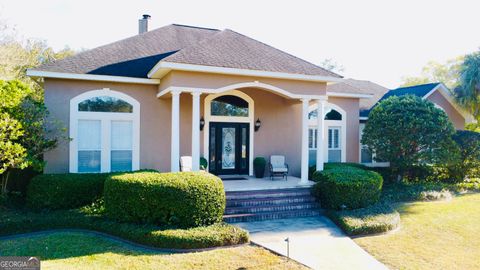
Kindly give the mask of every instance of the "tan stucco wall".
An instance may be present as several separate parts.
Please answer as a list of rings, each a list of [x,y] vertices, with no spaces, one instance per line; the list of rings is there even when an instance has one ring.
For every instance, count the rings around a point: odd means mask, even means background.
[[[205,73],[181,71],[172,71],[161,80],[160,86],[160,90],[163,90],[170,86],[183,87],[193,87],[215,89],[239,83],[250,82],[254,82],[256,81],[278,87],[293,94],[314,95],[325,95],[326,91],[326,83],[291,80],[278,79],[244,76],[225,75],[219,74]]]
[[[168,169],[170,165],[170,132],[171,104],[170,100],[156,99],[157,86],[153,85],[115,83],[67,80],[45,79],[45,103],[50,112],[50,117],[60,121],[67,130],[68,137],[69,117],[69,105],[70,99],[84,92],[106,88],[124,93],[136,99],[140,104],[140,168],[150,168],[164,171]],[[47,163],[45,170],[46,173],[59,173],[68,172],[69,162],[68,141],[62,141],[57,148],[45,154],[45,159]]]
[[[70,99],[84,92],[106,88],[124,93],[137,100],[140,104],[140,168],[150,168],[165,171],[170,170],[171,114],[171,98],[158,99],[156,95],[158,91],[158,86],[150,85],[53,79],[45,79],[45,102],[50,112],[51,117],[62,122],[68,131],[69,123],[69,105]],[[288,99],[264,90],[255,88],[238,89],[247,94],[255,101],[255,119],[260,118],[262,125],[259,131],[254,133],[254,157],[263,156],[267,158],[273,154],[281,154],[286,156],[293,175],[300,176],[301,150],[301,101],[293,99]],[[358,162],[358,99],[330,98],[329,102],[336,104],[347,112],[347,162]],[[192,95],[188,93],[181,93],[180,98],[180,135],[180,155],[191,155],[191,112]],[[68,141],[64,141],[55,149],[45,154],[45,159],[47,163],[45,173],[57,173],[68,172],[69,163]],[[207,95],[203,94],[201,98],[201,115],[204,116],[204,100]],[[302,89],[303,83],[291,84],[291,89]],[[204,131],[200,132],[201,140],[201,152],[203,156],[203,139]],[[310,88],[310,91],[318,92],[317,84],[315,88]],[[201,78],[194,77],[193,83],[197,78],[200,85]],[[205,82],[211,85],[210,79]],[[231,82],[218,82],[222,84]]]
[[[345,110],[347,114],[346,123],[346,162],[359,162],[359,99],[351,98],[347,98],[329,97],[328,102],[336,105]]]
[[[465,119],[451,104],[439,91],[435,91],[433,94],[426,98],[441,107],[443,109],[444,109],[449,118],[452,122],[454,126],[457,130],[463,130],[465,127]]]

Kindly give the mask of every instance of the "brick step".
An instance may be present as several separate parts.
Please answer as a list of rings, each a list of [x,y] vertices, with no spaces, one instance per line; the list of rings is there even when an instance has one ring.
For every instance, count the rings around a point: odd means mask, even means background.
[[[293,188],[289,189],[284,189],[268,190],[246,191],[236,191],[226,192],[227,201],[229,200],[244,199],[248,199],[271,198],[276,198],[294,196],[305,196],[311,194],[310,188]]]
[[[318,208],[317,203],[313,202],[302,202],[298,203],[290,203],[278,205],[265,205],[257,206],[235,207],[227,207],[225,211],[225,215],[236,214],[259,213],[268,212],[266,213],[273,212],[290,211],[310,209],[314,209]]]
[[[257,221],[279,219],[294,218],[303,217],[316,216],[320,215],[323,211],[316,209],[304,209],[306,210],[285,211],[273,212],[251,213],[224,215],[224,221],[229,223]]]
[[[306,203],[315,202],[315,197],[308,195],[304,195],[300,196],[293,196],[279,197],[275,198],[275,197],[260,198],[254,199],[250,198],[246,199],[228,199],[226,204],[227,208],[230,207],[236,207],[257,206],[261,206],[278,205],[294,203],[302,203],[302,202]]]

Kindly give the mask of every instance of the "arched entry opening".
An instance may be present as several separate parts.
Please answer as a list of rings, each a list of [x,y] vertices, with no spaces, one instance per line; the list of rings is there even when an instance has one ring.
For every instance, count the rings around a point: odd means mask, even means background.
[[[254,101],[246,94],[237,90],[232,90],[221,93],[208,95],[205,99],[204,157],[209,161],[209,171],[217,175],[234,174],[253,174],[253,133],[254,111]]]

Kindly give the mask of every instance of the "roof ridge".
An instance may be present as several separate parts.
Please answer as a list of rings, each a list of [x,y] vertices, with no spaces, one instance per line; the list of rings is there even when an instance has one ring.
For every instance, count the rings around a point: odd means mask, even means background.
[[[412,88],[421,87],[429,85],[434,85],[443,84],[440,82],[436,82],[432,83],[427,83],[415,85],[409,86],[400,87],[393,89],[389,90],[391,91],[394,91],[408,88]]]
[[[252,38],[243,34],[227,28],[223,31],[230,31],[237,34],[260,43],[271,48],[286,54],[296,59],[306,62],[327,72],[333,75],[333,76],[337,76],[341,78],[343,78],[344,77],[323,67],[317,65],[311,62],[296,56],[292,54],[285,51],[279,49],[271,45],[267,44],[263,42]]]
[[[214,28],[201,27],[197,26],[187,25],[183,24],[179,24],[173,23],[174,24],[170,24],[172,25],[180,27],[184,27],[191,28],[207,30],[218,31],[222,31],[222,30]]]

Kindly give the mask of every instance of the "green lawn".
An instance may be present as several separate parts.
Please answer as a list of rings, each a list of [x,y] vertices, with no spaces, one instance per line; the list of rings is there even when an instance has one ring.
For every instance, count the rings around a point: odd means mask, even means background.
[[[5,240],[0,242],[0,256],[37,256],[41,258],[42,269],[175,269],[307,269],[292,261],[287,260],[259,247],[249,246],[226,248],[203,252],[183,254],[168,254],[156,252],[148,252],[129,245],[101,237],[75,232],[60,232],[45,236],[38,236],[27,238],[21,238],[13,240]]]
[[[480,193],[455,197],[449,202],[421,202],[399,205],[398,210],[401,216],[401,229],[397,232],[387,235],[359,238],[354,241],[360,245],[379,260],[393,269],[480,269]]]

